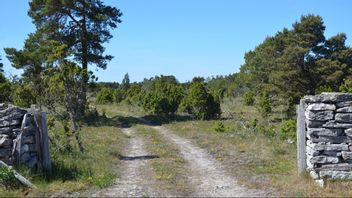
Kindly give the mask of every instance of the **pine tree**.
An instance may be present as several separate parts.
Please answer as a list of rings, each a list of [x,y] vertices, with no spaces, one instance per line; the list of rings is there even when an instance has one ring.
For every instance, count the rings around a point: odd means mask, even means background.
[[[79,96],[80,101],[79,104],[81,114],[83,114],[86,106],[86,99],[87,85],[89,80],[88,71],[88,65],[95,65],[100,68],[105,69],[107,65],[107,62],[113,58],[111,55],[104,55],[105,48],[104,48],[103,44],[109,41],[112,37],[110,30],[116,28],[121,21],[122,12],[114,7],[104,5],[104,3],[100,0],[33,0],[29,2],[30,9],[28,13],[33,20],[38,32],[40,32],[43,37],[47,39],[58,41],[62,44],[65,44],[72,53],[72,55],[76,64],[81,66],[82,70],[82,77]]]

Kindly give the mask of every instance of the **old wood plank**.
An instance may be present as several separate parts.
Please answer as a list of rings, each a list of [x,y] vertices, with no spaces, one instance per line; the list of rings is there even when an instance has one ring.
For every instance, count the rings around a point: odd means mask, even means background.
[[[44,170],[50,172],[51,170],[51,161],[50,156],[49,141],[47,125],[46,113],[42,112],[41,115],[41,130],[42,136],[41,134],[42,140],[41,138],[42,150],[43,148],[42,153],[43,166]]]
[[[297,133],[296,131],[297,139],[297,162],[298,174],[301,174],[305,172],[306,168],[306,133],[305,120],[305,116],[304,111],[305,111],[303,102],[304,102],[301,98],[299,106],[298,104],[297,107]]]
[[[22,184],[30,188],[36,189],[37,187],[24,177],[20,174],[5,163],[4,162],[0,160],[0,167],[5,167],[11,170],[15,178]]]
[[[42,172],[43,170],[43,161],[42,157],[43,157],[42,151],[41,136],[41,113],[37,112],[34,113],[34,118],[36,125],[37,131],[36,129],[35,138],[36,142],[37,158],[37,167],[38,171]]]

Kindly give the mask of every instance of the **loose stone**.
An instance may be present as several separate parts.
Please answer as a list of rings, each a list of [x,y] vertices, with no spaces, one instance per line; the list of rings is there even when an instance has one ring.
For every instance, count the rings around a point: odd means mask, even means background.
[[[319,173],[320,177],[325,179],[327,178],[334,179],[347,180],[351,180],[352,178],[352,172],[344,171],[320,171]]]
[[[307,110],[319,111],[323,111],[330,110],[332,111],[336,109],[335,105],[331,104],[319,103],[316,103],[308,105]]]
[[[311,135],[322,136],[327,136],[336,137],[341,135],[342,133],[343,135],[343,131],[342,129],[338,129],[330,128],[332,129],[326,128],[308,128],[307,133],[310,137]]]
[[[306,111],[306,113],[305,113],[308,120],[321,121],[325,121],[333,119],[334,116],[333,111]]]

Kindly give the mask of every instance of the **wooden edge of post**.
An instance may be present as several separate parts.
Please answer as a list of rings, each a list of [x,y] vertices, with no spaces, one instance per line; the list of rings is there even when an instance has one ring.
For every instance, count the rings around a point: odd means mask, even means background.
[[[46,113],[42,112],[41,115],[41,133],[42,133],[41,137],[42,137],[41,141],[43,152],[42,150],[43,159],[42,157],[43,163],[43,167],[45,171],[50,172],[51,172],[52,167],[51,166],[50,149],[49,143],[49,139],[47,125]]]
[[[297,170],[299,175],[302,175],[306,170],[306,133],[305,120],[305,116],[304,101],[302,98],[299,105],[297,105],[297,129],[296,133],[297,137]]]
[[[11,170],[14,175],[15,178],[22,184],[30,188],[36,189],[37,187],[27,179],[20,174],[5,163],[4,162],[0,160],[0,167],[5,167]]]

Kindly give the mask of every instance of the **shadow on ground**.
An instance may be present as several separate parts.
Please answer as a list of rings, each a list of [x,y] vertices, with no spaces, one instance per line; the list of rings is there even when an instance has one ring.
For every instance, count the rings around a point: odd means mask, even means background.
[[[149,160],[157,158],[159,158],[159,156],[155,155],[150,155],[134,156],[124,156],[120,155],[118,156],[120,160],[127,161],[142,160]]]

